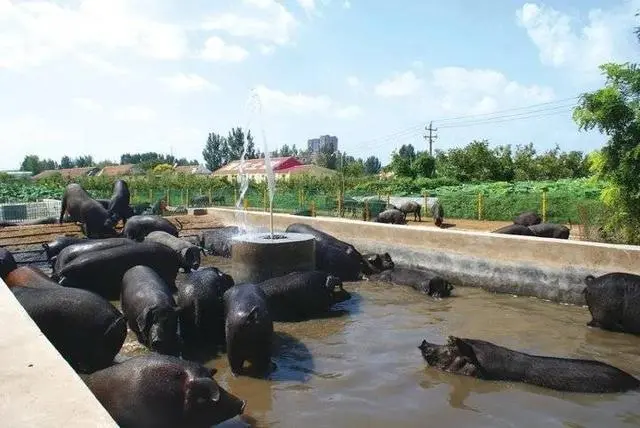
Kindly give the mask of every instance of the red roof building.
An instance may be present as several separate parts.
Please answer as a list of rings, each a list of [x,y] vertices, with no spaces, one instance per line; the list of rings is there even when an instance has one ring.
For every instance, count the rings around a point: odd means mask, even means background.
[[[266,172],[266,165],[264,157],[259,159],[255,159],[245,160],[244,165],[244,172],[249,175],[249,177],[258,180],[263,179]],[[274,174],[281,170],[303,165],[296,157],[278,157],[276,158],[271,158],[271,163]],[[232,178],[240,174],[240,162],[239,160],[233,161],[213,172],[212,176],[226,176]]]

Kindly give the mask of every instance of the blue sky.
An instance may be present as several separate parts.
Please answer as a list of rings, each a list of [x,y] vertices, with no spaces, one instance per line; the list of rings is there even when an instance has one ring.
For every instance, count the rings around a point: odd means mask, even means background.
[[[640,0],[523,2],[511,0],[484,2],[461,1],[315,0],[76,0],[38,1],[0,0],[0,129],[0,169],[16,168],[27,153],[54,158],[92,154],[94,158],[118,160],[122,152],[159,151],[199,159],[208,131],[226,134],[231,127],[249,125],[257,135],[262,122],[270,149],[283,144],[305,146],[307,139],[326,133],[339,136],[339,147],[356,156],[378,155],[385,163],[393,149],[410,142],[420,149],[426,148],[423,128],[431,119],[439,130],[435,147],[443,149],[464,145],[476,138],[488,138],[493,145],[534,143],[540,151],[558,144],[565,150],[591,150],[601,146],[605,139],[597,133],[579,133],[570,116],[574,96],[603,84],[597,65],[607,61],[636,61],[640,47],[631,34]],[[261,101],[262,114],[251,114],[247,106],[253,89]]]

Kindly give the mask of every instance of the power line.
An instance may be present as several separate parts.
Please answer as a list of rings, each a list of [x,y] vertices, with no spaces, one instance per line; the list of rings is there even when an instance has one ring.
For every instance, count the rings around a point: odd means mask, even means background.
[[[581,96],[576,96],[567,98],[543,103],[534,104],[526,106],[519,107],[496,111],[490,113],[476,114],[453,117],[438,119],[435,120],[435,122],[445,122],[457,120],[461,119],[465,119],[477,117],[482,117],[486,116],[497,115],[514,111],[525,110],[532,108],[535,108],[543,106],[550,106],[548,105],[563,103],[569,101],[573,101],[577,100]]]
[[[448,126],[442,126],[441,128],[449,129],[456,128],[461,128],[479,125],[486,125],[500,123],[517,121],[518,120],[537,118],[557,115],[561,113],[566,113],[570,111],[570,109],[568,110],[548,111],[546,112],[515,118],[495,118],[499,120],[491,120],[465,123]]]
[[[580,96],[576,96],[558,100],[535,104],[497,111],[490,113],[466,115],[439,119],[430,122],[447,122],[431,132],[441,129],[446,129],[504,122],[548,116],[565,112],[556,110],[572,107],[576,104],[553,105],[577,100]],[[423,124],[418,124],[394,132],[383,136],[361,141],[353,145],[355,149],[366,145],[369,149],[376,148],[395,140],[413,138],[421,136],[423,129],[425,129]],[[511,113],[511,112],[531,109],[535,109],[530,111],[523,111],[519,113]],[[472,119],[479,118],[475,120],[465,121],[461,119]],[[539,108],[544,106],[549,106],[546,108]],[[538,115],[532,113],[543,113]]]
[[[524,118],[531,117],[527,115],[550,112],[559,111],[566,111],[572,109],[576,104],[571,104],[569,105],[555,106],[555,107],[544,109],[533,110],[525,112],[498,116],[482,119],[456,122],[454,123],[441,125],[440,128],[444,129],[449,128],[454,128],[462,125],[471,124],[475,124],[492,123],[493,120],[500,119],[504,119],[513,118],[515,121],[519,118]]]

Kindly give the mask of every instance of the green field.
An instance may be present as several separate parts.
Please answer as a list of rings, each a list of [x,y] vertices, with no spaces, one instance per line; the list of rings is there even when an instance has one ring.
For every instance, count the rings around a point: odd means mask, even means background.
[[[493,220],[510,220],[522,211],[535,210],[542,213],[543,195],[546,191],[546,209],[547,221],[579,223],[585,215],[593,215],[601,209],[600,194],[606,184],[588,179],[570,179],[551,181],[446,185],[447,180],[407,181],[403,179],[386,181],[349,179],[345,184],[344,206],[349,217],[361,218],[364,204],[353,201],[351,196],[378,196],[384,201],[390,196],[405,196],[422,197],[426,195],[439,197],[444,207],[446,218],[455,218]],[[132,203],[154,202],[166,196],[171,206],[197,206],[212,205],[233,206],[239,195],[236,186],[225,181],[206,177],[172,176],[139,176],[128,178],[132,196]],[[319,215],[337,215],[341,185],[341,180],[320,180],[307,177],[286,183],[278,182],[273,208],[281,212],[291,212],[302,209],[310,209],[312,204]],[[66,181],[59,179],[35,183],[27,180],[5,180],[0,183],[0,202],[26,202],[40,200],[44,198],[61,198]],[[106,177],[84,177],[78,181],[94,198],[109,198],[114,179]],[[252,209],[265,209],[267,193],[264,183],[251,183],[246,195],[248,207]]]

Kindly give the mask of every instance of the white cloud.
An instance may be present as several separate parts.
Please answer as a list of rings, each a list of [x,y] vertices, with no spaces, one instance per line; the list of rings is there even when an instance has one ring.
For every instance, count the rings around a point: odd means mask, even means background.
[[[424,64],[422,61],[418,60],[414,60],[411,64],[412,68],[414,68],[418,70],[423,70],[424,68]]]
[[[351,87],[359,87],[361,84],[361,82],[358,77],[354,76],[348,76],[346,80],[348,85]]]
[[[265,55],[269,55],[273,53],[275,51],[275,47],[272,45],[265,45],[263,44],[259,46],[259,51],[260,49],[261,54]]]
[[[39,0],[26,2],[8,2],[4,0],[0,16],[0,68],[11,68],[18,69],[41,65],[49,61],[66,55],[99,51],[128,50],[145,57],[164,60],[174,60],[183,57],[187,50],[186,38],[181,29],[177,26],[152,20],[135,10],[127,0],[84,0],[75,7],[60,5],[56,3]]]
[[[89,98],[85,98],[79,97],[81,98],[75,98],[72,100],[73,104],[77,107],[85,110],[94,112],[102,110],[102,105],[93,100]]]
[[[172,91],[179,92],[190,92],[207,90],[212,91],[216,91],[220,88],[213,84],[206,79],[199,75],[192,73],[187,74],[183,73],[179,73],[174,75],[160,78],[158,80],[168,86]]]
[[[375,92],[378,96],[385,97],[399,97],[411,95],[415,93],[421,89],[423,85],[423,80],[418,78],[413,71],[409,71],[402,73],[397,73],[392,77],[381,82],[375,88]]]
[[[235,37],[243,37],[279,45],[289,44],[293,32],[298,25],[297,21],[284,5],[275,0],[243,0],[244,8],[243,13],[222,13],[211,16],[203,23],[202,28],[206,30],[218,30],[223,31]]]
[[[312,13],[316,11],[316,7],[315,0],[297,0],[298,4],[308,13]]]
[[[350,1],[349,0],[345,0],[343,3],[343,8],[346,9],[350,9],[352,5]]]
[[[139,106],[131,105],[118,110],[114,111],[114,119],[122,121],[144,122],[152,120],[156,117],[155,111],[147,107],[143,106]]]
[[[127,68],[116,65],[95,55],[87,53],[81,53],[77,55],[77,59],[81,61],[84,64],[100,72],[110,75],[121,75],[119,76],[130,74],[130,72]]]
[[[239,62],[247,58],[248,54],[248,51],[239,46],[227,44],[225,41],[218,37],[214,36],[206,40],[204,48],[201,54],[201,58],[208,61],[216,61]]]
[[[510,80],[500,72],[488,69],[468,69],[460,67],[444,67],[433,70],[428,83],[427,96],[432,104],[436,103],[444,114],[484,114],[507,108],[550,101],[556,97],[552,88],[535,85],[526,86]]]
[[[293,114],[309,114],[313,113],[327,115],[337,117],[343,119],[351,119],[363,113],[359,106],[343,106],[336,102],[326,95],[309,95],[300,93],[290,94],[281,91],[268,88],[262,85],[255,87],[255,92],[257,93],[266,113],[290,115]]]
[[[351,105],[353,106],[342,107],[344,108],[338,108],[335,112],[336,117],[343,119],[350,119],[358,117],[362,115],[363,111],[361,107]]]
[[[636,22],[633,15],[640,7],[640,0],[630,0],[617,7],[607,10],[595,9],[588,11],[588,24],[576,29],[578,19],[547,6],[533,3],[526,3],[516,13],[518,24],[526,29],[528,35],[539,51],[540,60],[543,64],[555,67],[566,67],[592,77],[599,75],[598,65],[611,61],[624,61],[634,57],[636,46],[632,30]]]

